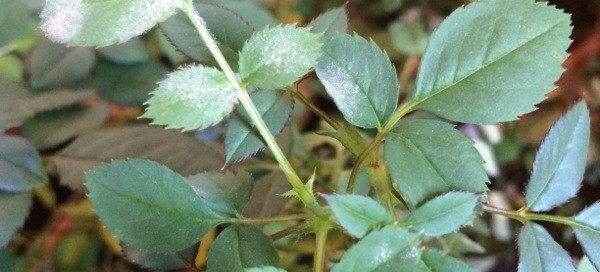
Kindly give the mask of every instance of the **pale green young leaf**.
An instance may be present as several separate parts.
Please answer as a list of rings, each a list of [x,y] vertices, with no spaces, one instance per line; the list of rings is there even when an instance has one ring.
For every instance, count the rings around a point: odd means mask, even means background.
[[[238,108],[233,117],[229,123],[227,133],[225,139],[225,146],[226,162],[229,163],[242,160],[257,153],[266,146],[260,134],[254,126],[252,121],[243,108]],[[257,91],[251,94],[250,97],[261,115],[271,134],[276,136],[280,133],[289,119],[294,105],[294,100],[288,92],[279,91]]]
[[[5,247],[9,242],[18,229],[22,227],[28,215],[33,201],[31,192],[9,193],[0,191],[0,214],[0,249]]]
[[[189,66],[168,75],[168,77],[159,83],[159,87],[151,93],[152,97],[146,102],[147,106],[145,114],[141,117],[153,119],[152,124],[165,125],[169,128],[173,128],[186,130],[203,129],[219,122],[232,111],[237,101],[234,88],[222,72],[213,68],[197,66]]]
[[[574,217],[576,224],[573,224],[572,227],[576,235],[578,241],[582,246],[585,253],[597,270],[600,270],[600,203],[597,203],[587,208]]]
[[[354,237],[361,238],[367,234],[371,230],[378,227],[387,225],[393,222],[392,218],[385,208],[380,204],[371,198],[359,195],[327,195],[329,196],[324,196],[332,210],[333,213],[338,222]]]
[[[416,108],[428,111],[454,121],[482,124],[489,124],[516,119],[520,115],[535,110],[535,105],[543,100],[546,94],[554,88],[553,84],[563,72],[561,65],[567,55],[566,50],[570,43],[570,16],[544,2],[513,0],[484,0],[471,3],[464,8],[460,8],[450,15],[432,35],[421,63],[416,84],[416,92],[411,102]]]
[[[45,184],[48,180],[42,161],[37,151],[33,145],[24,139],[10,136],[0,135],[0,190],[12,192],[23,192],[39,186]]]
[[[98,53],[104,57],[114,62],[122,64],[129,64],[148,61],[150,60],[150,56],[144,44],[140,38],[133,38],[124,43],[101,48],[98,49]]]
[[[30,80],[31,86],[36,89],[41,89],[72,84],[82,79],[90,74],[96,62],[96,56],[92,48],[74,47],[67,47],[61,44],[54,43],[44,38],[37,45],[34,49],[28,62],[31,75]]]
[[[169,73],[169,68],[157,61],[146,61],[125,65],[121,65],[106,61],[100,61],[96,67],[96,86],[99,96],[106,100],[120,105],[131,106],[140,106],[150,97],[149,93],[156,88],[156,83],[164,78]]]
[[[107,163],[114,159],[125,159],[132,158],[150,160],[163,164],[184,177],[198,173],[216,170],[222,167],[224,160],[223,155],[207,143],[201,141],[177,131],[163,129],[159,127],[137,126],[128,126],[123,128],[102,130],[92,132],[81,135],[59,153],[51,156],[60,177],[61,184],[66,185],[74,189],[82,189],[85,180],[84,173],[91,170],[103,163]],[[159,148],[147,148],[149,147],[161,147]]]
[[[396,72],[388,56],[374,42],[370,42],[357,35],[353,36],[341,34],[326,40],[323,49],[323,53],[316,67],[316,73],[337,106],[347,120],[354,125],[366,128],[381,127],[392,114],[396,108],[399,93]]]
[[[528,222],[523,227],[518,237],[519,255],[519,259],[518,272],[548,272],[559,271],[564,272],[575,271],[569,255],[557,242],[555,242],[548,232],[541,226],[532,222]]]
[[[22,80],[24,73],[24,67],[23,62],[18,56],[11,54],[7,54],[9,55],[0,56],[0,77],[6,79],[19,81]]]
[[[409,56],[418,56],[422,55],[426,48],[429,36],[424,25],[421,21],[413,22],[402,22],[398,21],[393,23],[389,26],[389,31],[394,49],[403,54]]]
[[[487,190],[486,183],[488,179],[483,166],[483,160],[473,145],[472,141],[448,124],[443,122],[431,120],[412,120],[400,124],[385,137],[384,155],[392,177],[402,192],[406,193],[413,203],[418,203],[432,194],[455,190],[462,190],[480,192]]]
[[[319,40],[320,34],[311,33],[309,28],[299,28],[292,25],[285,25],[265,29],[256,33],[253,37],[248,40],[240,53],[239,60],[239,71],[243,81],[248,83],[253,86],[265,89],[277,89],[293,83],[299,79],[313,68],[322,52]]]
[[[236,174],[229,172],[222,173],[216,172],[209,172],[198,174],[188,177],[188,181],[196,193],[201,197],[205,199],[213,211],[223,214],[235,216],[240,215],[248,202],[252,191],[253,181],[249,173],[241,171]]]
[[[585,169],[589,145],[590,125],[590,119],[588,110],[584,101],[581,101],[555,123],[548,134],[537,152],[532,174],[526,190],[526,208],[535,211],[546,211],[564,203],[575,196],[581,185]]]
[[[107,103],[101,102],[88,107],[77,105],[65,108],[43,112],[30,119],[23,123],[21,130],[22,135],[32,143],[37,149],[46,149],[54,147],[82,133],[88,132],[101,126],[109,116],[109,107]]]
[[[207,268],[207,272],[219,272],[242,271],[246,268],[265,266],[276,266],[279,262],[279,257],[269,237],[260,230],[254,226],[242,224],[243,225],[232,225],[221,232],[210,248],[207,258],[208,259]]]
[[[112,232],[121,240],[135,247],[153,252],[162,252],[167,253],[184,249],[199,241],[204,235],[217,225],[223,222],[224,218],[212,211],[206,200],[197,195],[184,178],[166,167],[152,161],[138,160],[117,160],[101,166],[86,174],[86,185],[89,192],[89,197],[94,205],[94,211]]]
[[[311,28],[311,32],[316,33],[322,33],[326,36],[332,36],[339,33],[348,33],[348,22],[347,3],[342,6],[337,8],[332,9],[320,15],[306,26]]]
[[[182,7],[185,1],[179,0],[131,0],[127,1],[115,0],[47,0],[41,14],[41,28],[45,35],[55,42],[81,46],[93,46],[100,47],[124,42],[147,31],[159,22],[163,21],[175,13],[177,9]]]
[[[476,194],[465,192],[450,192],[433,199],[425,203],[408,216],[405,221],[408,224],[417,232],[422,232],[428,236],[437,236],[449,233],[455,231],[465,224],[469,224],[475,217],[477,212],[476,209],[479,203],[479,198]]]
[[[421,258],[422,272],[473,272],[477,271],[473,269],[466,264],[454,258],[445,255],[437,251],[427,250],[422,252]]]
[[[342,257],[339,263],[334,266],[331,270],[333,272],[364,272],[387,271],[418,271],[418,263],[420,259],[421,251],[417,249],[419,238],[416,234],[411,233],[404,229],[388,226],[380,230],[372,232],[350,248]]]

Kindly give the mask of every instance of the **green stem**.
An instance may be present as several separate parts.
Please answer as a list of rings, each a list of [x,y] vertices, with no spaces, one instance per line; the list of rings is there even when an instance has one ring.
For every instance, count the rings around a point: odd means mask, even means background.
[[[223,55],[207,27],[205,21],[196,13],[192,0],[187,0],[183,8],[183,10],[191,21],[209,50],[228,79],[236,90],[236,96],[252,120],[254,124],[281,167],[293,189],[305,206],[321,218],[328,218],[329,214],[318,204],[314,195],[305,186],[279,147],[249,96],[244,85],[240,82]]]
[[[325,263],[326,259],[325,254],[325,250],[327,239],[328,234],[330,227],[330,220],[323,220],[315,223],[316,235],[316,249],[314,255],[313,271],[318,272],[323,272],[325,268]]]
[[[522,211],[515,211],[507,210],[485,204],[484,204],[482,209],[486,212],[494,214],[502,215],[519,221],[522,223],[529,221],[541,221],[557,223],[567,225],[573,225],[577,223],[569,217],[559,216],[544,214],[533,213],[529,213]]]
[[[296,221],[305,220],[310,218],[310,216],[306,214],[294,214],[292,215],[287,215],[270,217],[252,218],[233,218],[227,221],[230,223],[243,224],[263,224],[276,222],[289,221]]]
[[[309,221],[305,221],[301,223],[285,229],[271,235],[270,236],[271,240],[275,241],[282,238],[297,232],[300,232],[305,230],[312,226],[311,222]]]

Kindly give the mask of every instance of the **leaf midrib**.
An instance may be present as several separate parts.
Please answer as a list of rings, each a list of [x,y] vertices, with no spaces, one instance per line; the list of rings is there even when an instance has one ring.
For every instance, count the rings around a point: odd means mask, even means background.
[[[436,90],[431,90],[426,93],[431,95],[427,95],[421,99],[411,103],[415,108],[419,106],[422,103],[436,96],[441,93],[443,93],[447,90],[459,84],[463,81],[471,77],[484,70],[490,66],[497,63],[503,59],[511,55],[515,52],[519,50],[538,39],[544,36],[566,21],[570,21],[569,20],[568,16],[559,21],[555,24],[549,27],[549,28],[538,35],[530,39],[501,56],[494,60],[473,71],[465,76],[454,82],[444,87],[440,87]]]

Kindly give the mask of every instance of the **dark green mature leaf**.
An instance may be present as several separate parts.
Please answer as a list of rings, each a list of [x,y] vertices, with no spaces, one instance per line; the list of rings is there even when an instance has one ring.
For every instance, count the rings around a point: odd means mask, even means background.
[[[135,247],[154,252],[163,252],[167,253],[184,249],[199,241],[205,234],[217,225],[223,222],[224,218],[212,211],[206,200],[198,196],[184,178],[164,166],[151,161],[139,160],[116,160],[109,164],[101,166],[86,174],[86,185],[89,192],[89,197],[93,203],[95,212],[111,231],[121,240]]]
[[[232,111],[237,101],[234,88],[222,72],[213,68],[198,66],[190,66],[169,74],[167,78],[160,82],[158,88],[151,93],[152,97],[146,102],[148,106],[143,117],[153,119],[153,124],[165,125],[169,128],[173,128],[186,130],[203,129],[219,122]]]
[[[270,266],[265,266],[261,267],[257,267],[249,268],[244,269],[244,272],[286,272],[285,270]]]
[[[156,88],[156,83],[164,78],[169,71],[169,68],[157,61],[152,61],[140,62],[128,65],[120,65],[105,61],[100,61],[96,68],[97,84],[96,84],[99,95],[106,100],[120,105],[135,106],[142,105],[150,97],[149,93]]]
[[[127,128],[96,131],[82,135],[59,153],[52,157],[62,183],[76,189],[81,189],[85,180],[84,173],[103,163],[106,163],[113,159],[122,159],[133,158],[151,160],[163,164],[183,176],[188,176],[202,172],[216,170],[223,165],[223,155],[207,144],[179,132],[156,127],[138,126],[132,126]]]
[[[257,33],[251,38],[247,42],[240,53],[239,62],[239,70],[242,80],[256,87],[266,89],[276,89],[293,83],[304,75],[315,65],[317,60],[321,54],[321,43],[319,42],[320,34],[311,33],[309,28],[298,28],[292,25],[286,25],[265,29]]]
[[[368,197],[359,195],[330,195],[328,196],[323,196],[327,201],[337,221],[354,237],[361,238],[367,234],[371,230],[380,226],[391,224],[393,220],[384,207],[374,200]]]
[[[16,271],[12,268],[15,266],[16,261],[16,257],[14,253],[7,247],[3,247],[5,248],[0,248],[0,271],[7,271],[5,272],[12,271]]]
[[[590,125],[590,119],[588,110],[584,101],[580,101],[571,110],[557,121],[546,137],[537,153],[533,168],[533,172],[526,191],[526,207],[534,211],[546,211],[564,203],[576,195],[581,183],[585,169],[589,145]]]
[[[570,43],[569,37],[571,30],[569,16],[544,2],[513,0],[486,0],[473,3],[452,13],[440,26],[436,32],[432,35],[422,60],[417,79],[415,95],[410,102],[417,108],[434,113],[451,120],[469,123],[489,124],[516,119],[519,115],[535,110],[534,106],[545,98],[545,94],[553,89],[553,82],[558,79],[563,70],[561,64],[567,55],[566,50]]]
[[[543,227],[534,223],[529,222],[524,225],[518,238],[519,252],[520,251],[518,272],[539,272],[562,271],[566,272],[575,270],[568,253],[557,243],[553,239]]]
[[[366,236],[359,242],[350,248],[343,256],[340,262],[332,268],[331,272],[351,272],[392,271],[418,271],[418,264],[421,253],[417,248],[419,241],[418,236],[404,229],[388,226],[381,230],[372,232]]]
[[[212,272],[219,272],[242,271],[246,268],[265,266],[276,266],[279,262],[279,257],[269,237],[264,234],[261,230],[253,226],[241,224],[243,225],[232,225],[219,234],[210,249],[207,258],[207,271]]]
[[[401,124],[394,129],[386,136],[385,141],[384,155],[390,169],[391,174],[402,192],[406,193],[412,202],[418,203],[428,196],[436,193],[455,190],[464,190],[478,192],[487,190],[486,182],[488,179],[483,167],[483,161],[477,151],[473,146],[473,142],[450,125],[439,121],[429,120],[412,120]]]
[[[114,62],[124,64],[131,64],[133,63],[149,61],[150,57],[142,40],[138,38],[134,38],[124,43],[101,48],[98,49],[98,52],[104,57]]]
[[[357,126],[368,128],[381,127],[386,120],[390,117],[396,108],[399,93],[396,72],[388,56],[373,42],[369,42],[358,35],[352,36],[345,34],[341,34],[326,40],[323,48],[323,53],[316,67],[316,73],[325,87],[327,92],[333,99],[337,106],[349,122]]]
[[[280,213],[288,199],[282,196],[281,195],[287,192],[291,189],[291,185],[286,180],[285,175],[280,172],[272,172],[257,180],[254,184],[250,199],[244,210],[243,215],[246,217],[265,217],[274,216]]]
[[[145,268],[152,269],[159,269],[170,270],[184,268],[186,267],[186,263],[193,263],[197,247],[196,245],[178,252],[162,253],[157,253],[149,252],[135,248],[125,244],[122,244],[123,254],[126,259]]]
[[[228,172],[223,173],[215,172],[209,172],[195,175],[188,178],[188,182],[199,196],[205,199],[213,211],[224,214],[235,216],[240,215],[248,202],[251,195],[253,184],[252,178],[249,173],[241,171],[236,174]]]
[[[163,21],[175,13],[177,9],[183,6],[184,1],[161,0],[150,1],[146,0],[131,0],[127,1],[115,0],[104,0],[100,1],[92,0],[47,0],[41,15],[41,28],[47,37],[56,42],[84,46],[95,46],[100,47],[124,42],[147,31],[159,22]]]
[[[266,146],[259,133],[255,128],[252,121],[243,108],[238,108],[235,115],[231,120],[229,124],[225,140],[225,146],[226,162],[229,163],[242,160],[257,153]],[[272,135],[277,135],[280,133],[287,122],[293,109],[294,100],[290,94],[284,91],[257,91],[250,95],[250,96]]]
[[[332,36],[339,33],[348,33],[348,24],[347,3],[342,6],[337,8],[332,9],[320,15],[306,26],[311,28],[311,32],[316,33],[324,33],[325,36]]]
[[[576,216],[574,218],[577,224],[572,225],[574,231],[579,242],[582,246],[586,254],[597,270],[600,270],[600,203],[596,203],[582,211]]]
[[[449,233],[459,229],[462,225],[469,224],[475,217],[477,212],[476,209],[479,203],[479,196],[472,193],[462,192],[449,192],[425,203],[406,218],[405,222],[417,231],[421,231],[428,236],[437,236]]]
[[[38,113],[49,110],[57,109],[75,104],[87,98],[94,96],[96,92],[89,90],[74,90],[60,89],[34,94],[23,88],[23,89],[14,91],[18,92],[13,96],[2,96],[4,99],[0,103],[0,123],[4,127],[19,125],[27,119],[33,117]],[[12,87],[8,87],[6,91],[11,91]],[[3,82],[0,79],[0,86]]]
[[[452,257],[446,256],[439,252],[430,250],[427,250],[422,252],[421,259],[421,264],[423,267],[420,271],[427,272],[474,272],[477,271],[473,269],[466,264]]]
[[[33,201],[31,192],[9,193],[0,191],[0,214],[0,248],[4,247],[8,244],[15,233],[24,223],[29,214],[29,211]]]
[[[42,161],[36,149],[28,142],[24,139],[15,137],[0,135],[0,189],[5,191],[16,192],[26,191],[46,183],[48,180]]]
[[[74,47],[70,48],[60,44],[53,43],[46,39],[42,39],[33,51],[29,62],[29,66],[31,73],[30,83],[33,88],[38,89],[67,85],[75,82],[89,75],[93,68],[96,61],[96,57],[92,48]]]
[[[266,27],[268,23],[274,23],[270,20],[264,21],[252,19],[258,13],[251,11],[257,7],[250,3],[239,3],[240,10],[234,9],[234,3],[221,3],[217,4],[213,3],[195,3],[196,12],[203,18],[218,44],[223,54],[230,64],[237,66],[238,53],[242,48],[246,40],[250,38],[253,32]],[[160,26],[164,33],[168,38],[181,52],[202,63],[209,64],[216,64],[212,55],[198,34],[191,22],[183,12],[179,12],[178,14],[161,23]]]
[[[28,120],[22,125],[21,130],[22,135],[30,141],[39,149],[45,149],[54,147],[78,135],[92,130],[102,125],[109,115],[109,109],[107,104],[102,101],[90,107],[80,106],[74,106],[67,108],[57,110],[47,111],[35,116],[34,118]]]

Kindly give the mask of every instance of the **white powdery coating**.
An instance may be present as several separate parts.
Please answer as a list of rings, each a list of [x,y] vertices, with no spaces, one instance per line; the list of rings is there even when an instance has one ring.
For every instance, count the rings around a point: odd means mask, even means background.
[[[159,21],[161,21],[169,17],[174,14],[177,8],[181,8],[183,1],[181,0],[140,0],[130,2],[126,13],[119,17],[115,24],[118,28],[116,29],[114,34],[121,43],[135,36],[142,34],[154,26]]]
[[[55,42],[64,43],[68,43],[77,35],[78,35],[82,27],[82,22],[87,12],[84,5],[81,0],[46,0],[45,6],[41,13],[41,28],[48,38]]]

